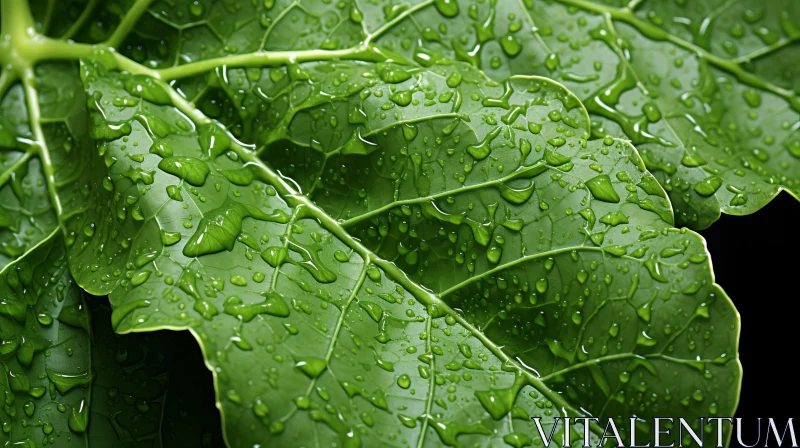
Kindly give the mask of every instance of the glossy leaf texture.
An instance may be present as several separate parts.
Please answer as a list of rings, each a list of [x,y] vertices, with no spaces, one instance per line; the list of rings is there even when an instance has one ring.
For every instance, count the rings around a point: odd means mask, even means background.
[[[442,57],[468,61],[499,80],[512,74],[536,74],[560,80],[582,99],[593,119],[593,134],[627,137],[640,151],[648,167],[671,195],[678,224],[702,230],[715,221],[720,213],[747,214],[758,210],[781,190],[800,196],[800,137],[797,124],[800,117],[799,76],[791,61],[797,61],[800,24],[797,4],[791,1],[715,1],[684,4],[654,1],[606,2],[583,0],[525,1],[515,2],[458,2],[460,10],[451,18],[433,13],[435,3],[420,9],[375,42],[423,65]]]
[[[0,115],[0,270],[47,237],[57,227],[57,218],[46,189],[42,187],[45,181],[43,176],[41,160],[38,156],[36,145],[32,140],[24,94],[19,85],[5,92],[0,91],[0,107],[5,112]]]
[[[797,61],[800,36],[797,5],[790,0],[732,2],[723,0],[686,4],[636,0],[629,2],[579,0],[461,1],[426,0],[375,5],[358,1],[302,3],[281,0],[267,3],[179,2],[171,6],[155,1],[119,50],[139,62],[167,69],[165,75],[185,78],[193,71],[169,70],[173,65],[261,51],[333,51],[346,58],[358,58],[366,43],[404,64],[426,67],[445,60],[465,60],[499,82],[513,75],[540,75],[561,81],[585,103],[593,121],[593,134],[627,138],[637,146],[649,168],[669,193],[676,211],[677,224],[699,229],[707,228],[721,213],[746,214],[757,211],[781,190],[799,196],[800,154],[798,74],[791,61]],[[93,9],[70,36],[93,43],[114,39],[116,26],[127,11],[129,2],[110,2],[102,8],[91,1]],[[75,6],[72,15],[77,23],[86,10]],[[301,54],[297,61],[317,59],[309,54]],[[239,60],[232,65],[257,65]]]
[[[31,20],[21,0],[2,3],[1,86],[7,92],[2,115],[3,193],[20,202],[14,219],[30,218],[36,198],[52,202],[34,210],[57,218],[74,282],[92,294],[110,296],[112,329],[118,333],[187,329],[201,346],[222,418],[222,433],[183,431],[204,418],[195,402],[166,403],[176,368],[162,363],[171,353],[157,336],[126,340],[93,323],[104,337],[92,361],[104,366],[92,398],[89,440],[149,446],[168,440],[193,447],[225,440],[228,445],[395,446],[529,446],[541,438],[529,417],[544,416],[548,432],[554,417],[640,417],[639,437],[652,435],[651,417],[685,417],[699,430],[697,417],[734,414],[742,374],[737,355],[739,315],[715,281],[702,237],[674,224],[704,227],[717,217],[727,191],[748,199],[731,212],[755,211],[782,187],[793,189],[791,96],[760,94],[765,113],[791,123],[771,140],[755,131],[766,122],[759,113],[748,114],[745,139],[737,100],[756,101],[749,89],[773,74],[743,75],[679,39],[679,30],[656,33],[649,17],[646,2],[608,6],[575,0],[565,3],[431,0],[414,2],[178,1],[34,2]],[[9,264],[57,226],[52,218],[35,231],[0,223]],[[745,155],[739,143],[763,139],[764,151]],[[580,445],[583,426],[575,424],[569,440]],[[790,39],[766,52],[792,49]],[[731,182],[741,165],[743,186]],[[682,164],[661,162],[680,153]],[[590,428],[596,441],[604,428]]]
[[[659,188],[650,197],[636,185],[648,176],[631,146],[616,142],[575,140],[575,152],[592,147],[587,156],[630,174],[585,181],[579,198],[598,197],[618,209],[597,208],[597,230],[621,226],[620,204],[632,207],[627,228],[614,246],[567,244],[556,250],[518,255],[438,293],[429,292],[353,238],[342,225],[319,209],[258,158],[161,81],[112,70],[94,60],[83,65],[91,134],[98,144],[87,146],[80,160],[94,160],[81,166],[74,184],[87,186],[89,205],[73,211],[75,191],[61,189],[73,270],[79,282],[95,294],[110,293],[115,328],[120,333],[162,328],[186,328],[197,334],[214,374],[227,438],[234,447],[260,442],[301,443],[312,435],[318,444],[436,443],[473,445],[479,440],[503,440],[513,445],[538,437],[528,418],[554,408],[571,415],[587,411],[594,415],[678,415],[700,416],[709,411],[731,413],[735,407],[740,368],[735,357],[739,318],[725,295],[713,283],[703,242],[696,234],[668,228],[669,209]],[[622,199],[635,193],[650,200],[652,212]],[[477,330],[492,321],[510,319],[494,333]],[[524,331],[513,347],[498,342]],[[255,375],[246,365],[271,366]],[[525,424],[509,426],[514,417],[525,418]],[[519,148],[493,149],[519,155]],[[575,171],[598,173],[587,166]],[[592,221],[580,215],[580,226]],[[447,303],[464,310],[457,314]]]
[[[254,122],[265,129],[254,140],[264,145],[261,157],[303,184],[311,199],[382,257],[394,261],[415,280],[439,292],[525,256],[579,246],[612,247],[620,254],[640,235],[627,224],[657,230],[673,224],[671,210],[665,194],[628,143],[611,139],[585,141],[590,123],[582,106],[563,86],[543,78],[513,77],[503,83],[493,82],[463,63],[412,70],[392,64],[375,65],[334,63],[316,65],[299,77],[264,75],[257,82],[243,82],[244,70],[230,70],[225,74],[230,86],[240,86],[237,94],[270,99],[265,110],[246,96],[241,101],[260,113]]]
[[[80,289],[70,277],[62,234],[56,230],[21,257],[4,267],[0,273],[0,360],[2,378],[0,389],[4,401],[0,415],[1,435],[0,440],[24,446],[58,445],[68,447],[86,446],[86,434],[92,375],[90,349],[90,317]]]
[[[0,274],[0,363],[3,380],[0,384],[3,400],[0,421],[3,442],[23,446],[50,446],[201,447],[222,446],[222,437],[210,382],[205,371],[197,368],[202,362],[193,339],[184,333],[164,332],[119,336],[112,331],[109,306],[101,304],[106,298],[90,298],[87,303],[81,290],[70,276],[61,231],[55,231],[22,257],[6,266]]]

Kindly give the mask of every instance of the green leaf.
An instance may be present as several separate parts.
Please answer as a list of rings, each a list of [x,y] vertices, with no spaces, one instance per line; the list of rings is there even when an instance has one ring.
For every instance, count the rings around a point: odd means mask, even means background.
[[[611,139],[586,141],[589,121],[581,104],[559,84],[537,77],[513,77],[501,84],[488,80],[478,71],[460,63],[413,70],[392,64],[325,63],[308,67],[308,80],[274,82],[265,74],[256,81],[246,81],[244,70],[229,70],[225,76],[229,85],[239,86],[239,96],[255,115],[256,142],[264,142],[262,157],[279,170],[299,180],[310,197],[331,216],[339,219],[343,227],[384,258],[393,261],[413,278],[439,293],[467,279],[528,255],[583,246],[624,248],[640,236],[626,224],[635,222],[656,230],[673,224],[669,200],[629,144]],[[269,107],[260,107],[256,94],[270,97]],[[406,105],[396,104],[392,96],[408,95]],[[390,74],[404,79],[400,83],[384,81]]]
[[[273,443],[412,444],[514,443],[539,436],[529,420],[553,406],[572,416],[680,415],[692,419],[713,411],[726,416],[734,411],[740,374],[735,352],[739,317],[722,291],[713,282],[703,242],[695,233],[671,229],[654,214],[632,213],[626,218],[611,212],[596,218],[595,226],[612,227],[630,219],[626,247],[568,246],[555,250],[517,255],[438,294],[422,288],[395,266],[357,242],[343,226],[292,189],[291,185],[165,85],[153,80],[153,85],[170,93],[173,105],[156,104],[125,92],[130,76],[93,61],[83,67],[98,154],[84,153],[82,160],[97,159],[88,174],[91,204],[69,217],[71,263],[78,281],[94,293],[110,293],[115,329],[120,332],[186,327],[197,334],[213,372],[227,439],[232,444]],[[629,146],[594,142],[589,156],[610,158],[639,178],[639,162]],[[596,172],[583,192],[618,208],[614,195],[626,199],[625,180],[615,185]],[[204,183],[187,181],[197,170],[166,172],[158,166],[176,156],[208,169]],[[270,366],[254,377],[249,365]],[[507,418],[525,419],[509,427]],[[114,188],[102,185],[107,174]],[[116,214],[123,204],[130,213]],[[149,174],[132,178],[131,171]]]
[[[797,4],[789,0],[778,0],[768,6],[756,0],[733,2],[719,0],[683,6],[659,1],[633,1],[630,7],[607,5],[599,1],[577,0],[502,2],[459,2],[459,13],[453,17],[438,13],[430,1],[375,41],[377,45],[423,64],[445,57],[468,61],[496,79],[522,74],[536,74],[560,80],[581,98],[595,121],[593,133],[628,137],[641,153],[648,167],[670,194],[679,224],[698,229],[707,228],[722,212],[737,215],[756,212],[781,190],[800,197],[800,133],[796,125],[800,117],[800,98],[797,92],[800,75],[790,62],[799,60],[796,42],[800,37]]]
[[[150,8],[154,15],[144,14],[149,2],[140,2],[128,12],[128,2],[110,2],[90,15],[98,21],[87,21],[75,38],[89,43],[117,42],[121,33],[131,31],[121,51],[136,61],[163,68],[165,78],[186,78],[222,66],[221,59],[231,54],[260,56],[228,60],[221,72],[232,66],[257,67],[275,57],[291,56],[295,62],[324,59],[388,57],[403,63],[424,67],[447,60],[467,61],[498,81],[514,75],[540,75],[559,80],[578,95],[592,115],[594,135],[627,137],[640,151],[647,166],[670,194],[679,224],[702,230],[717,220],[721,212],[738,215],[755,212],[782,190],[800,196],[800,135],[795,124],[800,118],[799,74],[784,61],[796,59],[800,26],[795,19],[796,5],[789,0],[780,0],[768,9],[755,0],[736,2],[718,0],[687,6],[635,0],[629,7],[590,0],[480,2],[472,0],[454,2],[419,1],[414,4],[364,5],[354,1],[303,5],[286,0],[265,3],[177,2],[166,8],[157,3]],[[238,88],[228,89],[228,95],[208,96],[203,79],[189,79],[180,83],[184,93],[201,95],[213,118],[232,111],[220,105],[239,102]],[[252,126],[239,110],[234,134]],[[210,61],[219,63],[174,68],[175,63]],[[103,23],[103,30],[91,23]]]
[[[41,165],[40,197],[49,198],[62,226],[70,269],[78,284],[91,293],[111,296],[111,324],[118,333],[187,328],[197,339],[212,374],[226,442],[232,445],[530,445],[540,437],[529,417],[544,417],[547,432],[554,417],[685,417],[734,414],[742,375],[737,355],[739,316],[714,279],[703,240],[691,231],[674,229],[670,202],[644,164],[650,165],[676,202],[686,183],[666,178],[654,154],[672,154],[659,127],[692,116],[702,131],[712,117],[727,149],[690,173],[707,173],[686,186],[707,199],[680,204],[678,220],[702,227],[715,218],[721,193],[731,187],[725,157],[740,157],[741,124],[720,114],[745,109],[703,89],[709,81],[727,86],[710,56],[641,24],[637,14],[577,0],[547,3],[422,1],[411,5],[344,2],[114,1],[61,4],[36,2],[34,15],[17,0],[1,3],[0,91],[23,92],[26,105],[3,110],[4,123],[15,123],[14,142],[26,135]],[[184,437],[185,414],[164,403],[163,381],[150,381],[163,365],[139,349],[158,342],[103,338],[110,348],[95,357],[107,367],[98,387],[125,387],[133,401],[97,403],[97,443],[143,438],[142,443],[181,438],[193,446],[214,440],[196,432]],[[706,104],[671,104],[679,93],[636,84],[662,95],[653,98],[612,82],[645,71],[657,71],[677,47],[688,48],[706,77],[680,80]],[[791,175],[746,180],[750,204],[760,205]],[[143,389],[126,384],[127,360],[107,357],[119,347],[145,362]],[[643,31],[667,57],[637,58]],[[596,98],[625,90],[613,109],[598,109]],[[181,426],[165,429],[150,411],[150,403]],[[563,85],[530,74],[544,74],[567,83],[595,116],[590,124],[585,107]],[[629,127],[627,108],[638,108],[647,120]],[[709,149],[699,144],[683,165],[694,165]],[[132,416],[119,433],[108,415]],[[610,136],[626,133],[644,152]],[[570,431],[572,442],[580,440],[584,428],[577,422]],[[646,422],[635,429],[644,438],[654,430]],[[6,165],[23,149],[12,143]],[[639,134],[654,131],[656,141],[640,141]],[[602,427],[589,428],[598,440]]]
[[[44,182],[41,163],[36,146],[33,142],[29,126],[25,97],[20,87],[16,86],[6,92],[0,85],[0,107],[4,112],[0,117],[0,270],[47,237],[56,228],[57,220],[47,193],[39,188]]]
[[[93,376],[90,354],[90,319],[82,293],[69,274],[63,238],[57,229],[25,254],[3,268],[0,275],[0,372],[3,376],[0,386],[4,401],[0,417],[2,428],[1,440],[24,446],[58,445],[68,447],[86,446],[86,429],[90,396],[89,389]]]

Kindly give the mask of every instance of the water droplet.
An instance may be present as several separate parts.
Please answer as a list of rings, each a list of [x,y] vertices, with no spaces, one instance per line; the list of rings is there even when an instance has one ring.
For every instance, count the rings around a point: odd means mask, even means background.
[[[457,0],[434,0],[434,4],[439,13],[446,17],[451,18],[456,16],[459,12],[459,6]]]
[[[411,384],[411,380],[408,374],[403,374],[398,377],[397,382],[398,386],[404,389],[408,389]]]
[[[190,13],[195,17],[198,17],[202,15],[204,11],[204,7],[199,1],[195,0],[190,4],[189,9]]]
[[[613,203],[617,203],[621,200],[614,189],[609,176],[604,174],[595,177],[587,181],[586,180],[586,185],[590,191],[593,197],[601,201]]]

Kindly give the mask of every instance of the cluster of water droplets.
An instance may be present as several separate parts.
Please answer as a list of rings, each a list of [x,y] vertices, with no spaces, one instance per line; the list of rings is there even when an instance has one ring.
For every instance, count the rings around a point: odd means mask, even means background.
[[[81,292],[69,275],[62,237],[56,233],[42,244],[5,267],[0,275],[0,288],[3,298],[0,302],[0,359],[2,363],[3,385],[0,389],[3,399],[0,421],[3,439],[40,446],[75,443],[84,443],[88,422],[89,392],[92,376],[88,351],[90,329],[89,314]]]
[[[347,447],[378,442],[411,444],[435,434],[444,445],[472,444],[492,437],[516,447],[531,443],[530,415],[552,416],[567,402],[599,415],[643,415],[731,409],[734,403],[718,386],[718,375],[731,385],[739,380],[735,356],[736,313],[711,277],[702,241],[694,234],[673,230],[670,206],[650,167],[669,193],[696,208],[695,194],[707,199],[729,190],[731,206],[744,206],[752,196],[767,192],[762,183],[792,187],[792,176],[775,174],[773,163],[786,172],[797,155],[793,142],[708,112],[725,109],[725,91],[757,110],[769,103],[755,89],[718,78],[720,68],[678,55],[654,28],[632,22],[641,35],[621,35],[598,18],[572,8],[562,15],[582,39],[532,24],[538,6],[525,2],[506,10],[503,3],[436,0],[413,14],[407,5],[378,8],[331,2],[321,14],[271,1],[212,5],[197,0],[160,13],[175,41],[135,37],[124,51],[148,65],[171,64],[176,55],[188,62],[285,45],[274,40],[283,27],[305,24],[308,31],[285,42],[291,48],[347,49],[386,23],[376,43],[426,68],[391,63],[327,62],[261,69],[220,69],[206,79],[178,83],[216,123],[203,117],[160,80],[112,71],[99,61],[82,67],[89,114],[56,126],[58,173],[70,258],[78,283],[97,294],[110,293],[115,329],[193,328],[205,349],[228,424],[244,439],[267,431],[280,440],[307,441],[307,427],[317,423]],[[694,82],[639,76],[628,55],[634,50],[673,54],[672,69],[701,74]],[[713,157],[666,134],[665,127],[681,128],[661,111],[661,99],[679,96],[690,131],[721,152]],[[471,67],[444,62],[449,57],[496,74],[527,60],[578,89],[586,108],[567,89],[549,80],[517,76],[496,83]],[[602,62],[591,64],[592,75],[576,52],[596,44],[621,56],[612,80]],[[782,158],[759,146],[743,158],[728,144],[744,129],[765,148],[786,147]],[[278,192],[294,182],[337,223],[304,201]],[[254,145],[288,180],[265,168],[236,138]],[[588,133],[625,135],[642,149],[643,159],[626,143],[612,138],[588,139]],[[459,315],[403,276],[403,272],[461,310]],[[681,147],[679,164],[655,149]],[[728,170],[750,182],[743,188],[727,181]],[[524,430],[505,426],[505,416],[526,421]],[[696,222],[701,216],[684,211],[679,222]],[[358,247],[352,235],[393,266]],[[249,18],[245,26],[233,30],[238,16]],[[788,117],[782,131],[794,129]],[[599,120],[590,124],[586,109]]]

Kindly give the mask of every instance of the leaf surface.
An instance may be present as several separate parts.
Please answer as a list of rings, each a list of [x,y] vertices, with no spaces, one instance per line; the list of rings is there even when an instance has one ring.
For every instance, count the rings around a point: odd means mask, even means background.
[[[0,272],[0,292],[4,298],[0,306],[0,362],[3,379],[0,385],[4,400],[0,418],[2,441],[27,446],[44,446],[85,447],[90,445],[136,447],[175,446],[221,446],[222,437],[210,382],[205,371],[197,368],[202,362],[193,339],[186,334],[164,332],[118,336],[112,331],[109,306],[102,307],[103,298],[92,298],[87,302],[69,273],[62,234],[57,230],[40,243]]]
[[[514,75],[538,75],[560,80],[584,102],[593,120],[592,132],[599,136],[626,137],[639,149],[648,167],[671,196],[678,224],[703,230],[724,213],[737,215],[754,213],[783,189],[797,198],[800,179],[800,135],[796,125],[800,119],[799,74],[782,61],[797,59],[800,28],[795,4],[789,0],[777,0],[768,7],[755,0],[740,2],[718,0],[691,5],[676,5],[653,1],[613,2],[582,0],[477,2],[420,0],[408,3],[380,5],[356,1],[300,3],[280,0],[267,3],[179,2],[169,7],[156,1],[143,13],[149,2],[136,3],[141,25],[132,31],[121,51],[139,62],[164,68],[166,77],[186,78],[220,66],[216,63],[201,70],[172,67],[176,65],[264,51],[297,52],[295,62],[332,57],[351,58],[388,57],[405,64],[426,67],[445,60],[464,60],[498,81]],[[86,24],[76,36],[86,42],[114,41],[115,28],[129,8],[128,2],[112,2],[92,15],[110,25],[101,30]],[[192,78],[181,85],[186,92],[201,93],[206,82]],[[227,97],[207,98],[220,115]],[[242,57],[232,65],[258,66]]]
[[[757,1],[734,2],[721,0],[682,6],[658,1],[606,2],[584,0],[538,1],[525,0],[502,2],[459,2],[459,13],[452,18],[434,14],[434,2],[428,2],[374,43],[422,64],[444,57],[468,61],[498,80],[515,73],[547,76],[561,81],[584,102],[594,121],[594,134],[628,137],[641,153],[646,164],[670,194],[679,224],[702,230],[717,220],[721,212],[738,215],[756,212],[781,190],[800,196],[800,137],[796,125],[800,117],[800,98],[797,92],[798,72],[785,62],[797,60],[799,34],[797,5],[790,1],[776,1],[767,5]]]
[[[410,279],[398,268],[360,244],[340,224],[294,190],[289,183],[165,85],[152,79],[152,91],[130,95],[125,88],[141,77],[112,70],[97,62],[84,64],[83,73],[99,155],[83,155],[107,161],[109,184],[92,169],[91,203],[109,205],[86,208],[68,221],[71,258],[77,279],[94,293],[109,293],[114,310],[112,321],[119,332],[185,327],[196,333],[214,373],[227,439],[234,447],[270,440],[276,443],[411,444],[439,443],[469,446],[484,440],[515,444],[538,436],[528,419],[554,407],[574,416],[586,411],[596,416],[649,415],[704,415],[712,405],[720,413],[732,412],[737,398],[729,392],[739,379],[735,337],[702,337],[718,328],[737,330],[738,318],[726,296],[714,285],[702,240],[694,233],[672,229],[648,230],[654,218],[644,219],[644,230],[629,222],[628,247],[568,246],[555,250],[519,255],[443,291],[429,292]],[[603,148],[634,176],[640,163],[629,145],[599,143]],[[626,181],[597,190],[612,204],[626,195]],[[241,365],[270,365],[256,377]],[[124,205],[130,213],[108,213]]]
[[[669,143],[636,140],[675,116],[655,117],[663,96],[630,99],[648,118],[631,126],[621,111],[598,110],[593,98],[618,91],[605,85],[642,70],[625,43],[652,31],[619,10],[580,1],[567,9],[560,3],[420,1],[409,4],[350,2],[168,2],[141,0],[38,5],[35,23],[19,1],[2,3],[2,90],[21,80],[27,108],[13,139],[28,135],[41,162],[44,185],[64,231],[70,268],[78,284],[91,293],[111,296],[111,323],[118,333],[187,328],[197,338],[212,373],[226,441],[233,447],[259,444],[431,446],[528,445],[540,437],[529,417],[546,417],[545,431],[556,416],[630,417],[731,415],[735,411],[741,374],[737,354],[739,315],[715,283],[703,240],[691,231],[674,229],[669,200],[644,165],[653,169],[676,203],[675,182],[662,176],[650,150]],[[97,437],[148,442],[181,432],[163,429],[148,412],[114,400],[95,407],[101,415],[143,416],[129,431]],[[706,199],[679,206],[678,222],[702,227],[715,218],[720,187]],[[131,396],[163,409],[163,384],[145,369],[146,390],[132,388]],[[610,60],[616,54],[620,67],[591,63],[598,77],[565,73],[595,57]],[[554,75],[584,99],[596,122],[590,123],[585,108],[562,84],[529,74]],[[753,179],[745,192],[763,202],[773,194]],[[647,45],[683,45],[677,40],[650,33]],[[547,17],[561,32],[533,26],[531,17]],[[682,98],[688,113],[719,116]],[[643,149],[643,159],[630,144],[607,136],[625,134]],[[569,436],[578,444],[584,426],[577,422]],[[636,30],[630,37],[619,33],[627,19]],[[126,364],[106,359],[109,375]],[[48,40],[32,30],[78,41]],[[645,423],[634,430],[644,437],[653,430]],[[21,151],[13,143],[6,165]],[[712,60],[692,49],[700,64]],[[697,170],[722,175],[711,165]],[[596,440],[603,428],[590,427]]]
[[[57,218],[46,190],[38,189],[44,182],[41,162],[31,135],[24,95],[19,85],[5,92],[0,88],[1,106],[4,112],[0,118],[0,270],[43,240],[56,228]]]
[[[301,181],[311,199],[382,257],[395,262],[414,279],[439,293],[485,271],[496,270],[520,257],[579,246],[624,248],[639,236],[630,230],[629,222],[655,230],[671,225],[673,219],[666,195],[629,145],[613,139],[586,141],[589,122],[582,105],[561,85],[539,77],[514,77],[497,84],[463,63],[411,70],[391,63],[374,65],[334,63],[311,66],[302,80],[285,77],[275,84],[265,73],[257,82],[243,82],[244,70],[227,71],[228,85],[237,85],[243,102],[249,104],[259,131],[254,141],[264,145],[262,157],[280,170]],[[242,91],[258,98],[251,103]],[[424,275],[429,266],[436,266],[436,271]]]
[[[0,412],[1,440],[25,446],[37,446],[53,444],[68,447],[86,446],[86,433],[92,377],[90,347],[90,317],[80,289],[70,277],[62,234],[57,230],[0,271],[0,355],[2,379],[0,386],[4,399],[3,408]]]

